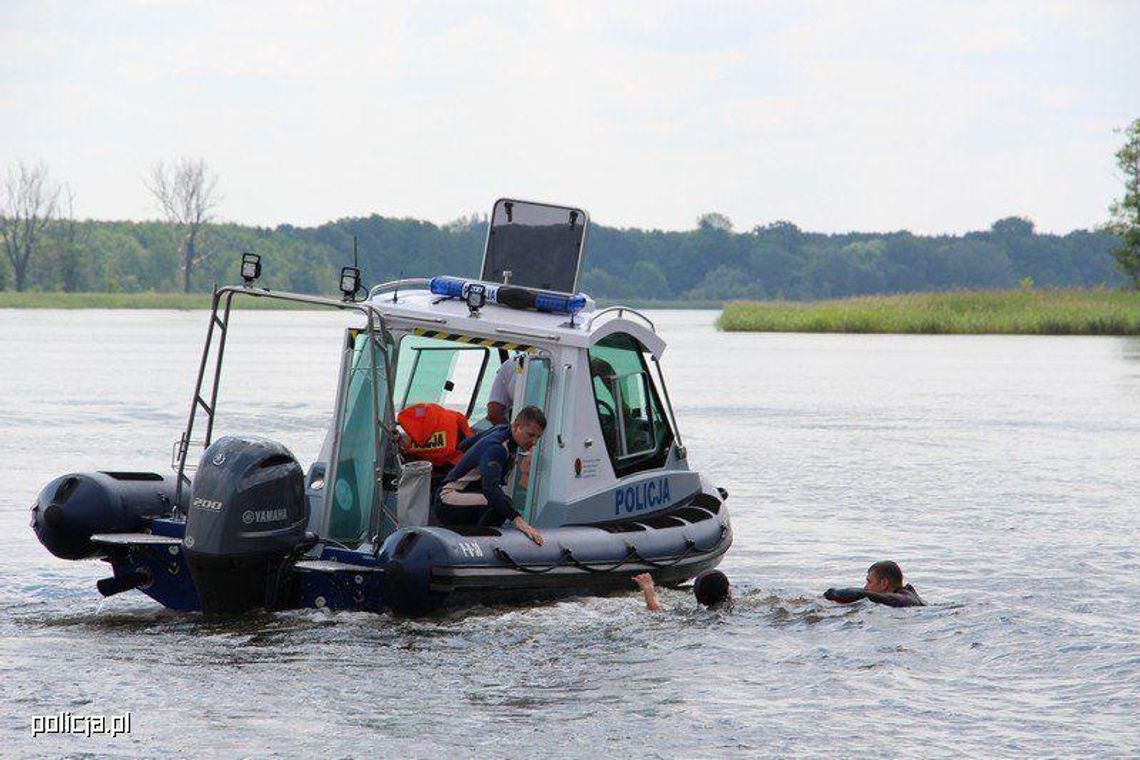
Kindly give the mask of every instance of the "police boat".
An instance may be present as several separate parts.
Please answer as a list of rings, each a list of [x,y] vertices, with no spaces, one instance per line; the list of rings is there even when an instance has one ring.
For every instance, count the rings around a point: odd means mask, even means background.
[[[679,584],[718,564],[733,542],[725,492],[691,469],[660,366],[665,344],[648,317],[629,307],[600,308],[576,287],[590,220],[582,209],[501,198],[493,207],[479,279],[443,276],[383,283],[362,296],[359,268],[345,267],[341,274],[342,299],[274,291],[257,286],[262,263],[256,254],[243,254],[240,285],[216,287],[187,423],[175,448],[172,474],[108,470],[64,475],[47,484],[32,508],[32,526],[41,543],[58,558],[105,560],[114,572],[96,584],[104,596],[137,589],[169,608],[210,614],[299,607],[385,611],[414,615],[457,604],[529,601],[567,594],[599,594],[632,588],[631,576],[648,570],[661,584]],[[277,299],[356,312],[360,323],[346,329],[331,421],[317,459],[305,469],[284,445],[252,434],[217,435],[214,424],[233,299]],[[433,509],[433,463],[401,442],[400,414],[416,407],[459,411],[477,431],[484,423],[493,379],[505,366],[514,409],[536,405],[548,420],[546,431],[503,486],[515,509],[546,538],[541,547],[513,526],[443,527]]]

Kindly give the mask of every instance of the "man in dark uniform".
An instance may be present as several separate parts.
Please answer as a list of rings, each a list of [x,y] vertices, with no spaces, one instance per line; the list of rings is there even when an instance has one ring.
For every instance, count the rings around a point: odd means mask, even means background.
[[[875,563],[868,569],[865,586],[861,589],[853,588],[829,588],[823,595],[825,599],[844,604],[866,599],[879,604],[896,607],[926,606],[911,584],[904,584],[903,574],[898,564],[892,561],[881,561]]]
[[[472,525],[497,526],[509,521],[539,546],[544,542],[541,533],[528,524],[514,507],[502,488],[514,466],[517,452],[528,452],[546,429],[546,417],[537,406],[527,406],[518,413],[511,425],[498,425],[475,437],[466,439],[459,445],[465,452],[445,477],[439,494],[436,512],[443,526],[467,526]]]

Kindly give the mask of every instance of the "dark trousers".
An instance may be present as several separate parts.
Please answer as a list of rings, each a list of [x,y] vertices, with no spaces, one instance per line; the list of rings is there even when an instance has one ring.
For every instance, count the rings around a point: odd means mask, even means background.
[[[497,527],[503,524],[503,518],[487,506],[460,506],[445,504],[437,498],[434,503],[435,513],[439,522],[443,526],[464,526]]]

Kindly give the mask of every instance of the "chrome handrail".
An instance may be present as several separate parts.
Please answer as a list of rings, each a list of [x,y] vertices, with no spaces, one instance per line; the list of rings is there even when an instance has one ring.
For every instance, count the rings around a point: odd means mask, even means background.
[[[426,288],[430,283],[430,279],[426,278],[406,278],[386,282],[373,286],[369,292],[369,299],[390,291],[396,291],[401,289]]]
[[[593,314],[586,326],[587,332],[591,329],[594,322],[601,316],[608,313],[617,312],[618,317],[621,318],[622,314],[627,311],[635,315],[645,321],[653,332],[656,333],[656,329],[654,323],[650,319],[640,312],[628,306],[612,306],[601,310]]]
[[[387,319],[393,322],[401,322],[405,321],[425,323],[439,325],[445,325],[449,322],[446,318],[438,317],[422,317],[399,313],[388,315]]]

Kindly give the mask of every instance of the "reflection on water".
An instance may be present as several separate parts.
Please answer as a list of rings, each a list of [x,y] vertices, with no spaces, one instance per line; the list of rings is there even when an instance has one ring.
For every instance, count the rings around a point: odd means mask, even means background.
[[[162,469],[183,421],[206,316],[198,313],[0,312],[0,456],[6,476],[0,494],[0,675],[6,708],[1,737],[20,754],[361,754],[632,755],[876,754],[909,755],[1133,754],[1140,744],[1133,718],[1140,710],[1140,629],[1132,600],[1140,598],[1140,380],[1136,339],[718,334],[708,311],[653,314],[670,345],[664,363],[692,463],[729,491],[736,543],[722,567],[735,583],[732,612],[707,613],[683,590],[663,590],[664,614],[649,614],[635,593],[514,608],[477,608],[423,620],[305,610],[217,622],[165,611],[133,593],[100,602],[92,586],[106,566],[54,560],[35,543],[25,512],[41,485],[60,472],[108,467]],[[315,453],[332,405],[339,316],[245,312],[229,346],[234,371],[223,384],[222,432],[264,427],[306,459]],[[868,563],[896,558],[931,607],[905,610],[827,603],[817,595],[829,585],[860,585]],[[133,711],[131,737],[30,737],[30,716],[61,711],[104,715]]]
[[[1122,354],[1125,360],[1135,361],[1140,362],[1140,338],[1132,337],[1130,338],[1121,338]]]

